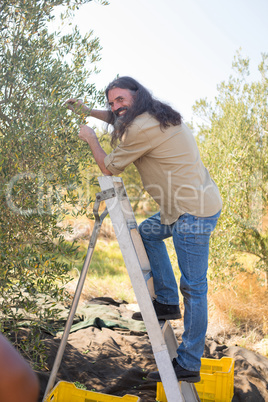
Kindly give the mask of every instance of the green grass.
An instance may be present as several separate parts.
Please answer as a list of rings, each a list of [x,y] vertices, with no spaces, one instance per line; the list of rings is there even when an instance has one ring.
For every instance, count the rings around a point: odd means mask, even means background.
[[[104,296],[111,297],[117,300],[119,299],[124,300],[130,303],[136,302],[135,296],[127,270],[117,240],[105,240],[101,238],[97,242],[92,258],[88,272],[85,286],[84,287],[84,298],[89,299],[95,297],[102,297]],[[71,273],[76,279],[81,271],[87,252],[88,242],[82,241],[81,240],[79,249],[76,258],[72,260],[71,264],[72,268]],[[176,255],[173,249],[173,245],[172,240],[168,239],[166,242],[168,251],[171,257],[172,264],[175,268],[175,274],[177,281],[179,281],[180,275],[176,260]]]
[[[107,242],[99,241],[94,251],[91,262],[89,271],[89,275],[93,275],[97,277],[112,276],[123,274],[125,271],[125,267],[122,255],[120,249],[116,241],[111,241]],[[81,270],[83,264],[81,264],[78,269]],[[83,256],[84,259],[86,253],[86,249]]]
[[[89,271],[90,273],[100,277],[106,275],[115,275],[124,268],[124,263],[122,255],[118,245],[116,241],[108,241],[98,240],[97,244],[93,253]],[[69,264],[72,270],[77,270],[81,272],[87,252],[88,246],[88,241],[80,241],[79,247],[77,253],[70,256],[66,255],[61,255],[57,257],[57,260]]]
[[[93,253],[87,276],[86,283],[84,289],[84,298],[102,297],[104,296],[111,297],[117,300],[120,299],[132,303],[136,301],[134,293],[124,262],[118,243],[113,240],[106,241],[106,240],[99,239]],[[81,272],[87,250],[87,243],[82,242],[77,257],[72,263],[72,269],[71,273],[74,277],[78,277],[78,272]]]

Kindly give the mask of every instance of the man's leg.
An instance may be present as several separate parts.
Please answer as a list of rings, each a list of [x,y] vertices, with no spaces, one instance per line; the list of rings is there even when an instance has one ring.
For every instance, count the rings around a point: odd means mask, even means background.
[[[178,259],[181,274],[180,289],[184,299],[184,332],[182,336],[182,342],[178,349],[177,363],[183,368],[190,371],[199,372],[201,364],[201,356],[203,355],[207,325],[207,276],[209,249],[209,242],[210,236],[216,225],[220,212],[212,217],[202,218],[197,217],[187,214],[182,215],[174,225],[173,230],[173,239]]]
[[[177,255],[181,274],[181,284],[180,288],[184,298],[184,332],[182,336],[182,342],[177,351],[178,357],[172,361],[176,375],[179,380],[196,383],[200,381],[200,375],[201,357],[203,354],[205,342],[205,336],[207,328],[207,275],[209,248],[209,238],[216,225],[220,212],[212,217],[204,218],[200,218],[187,214],[182,215],[173,226],[173,240]],[[150,372],[148,378],[156,381],[160,381],[160,377],[159,372]]]
[[[172,266],[163,240],[164,239],[172,236],[172,225],[162,225],[160,219],[160,212],[147,219],[138,227],[149,259],[154,281],[155,293],[157,297],[157,301],[162,304],[173,305],[178,305],[179,303],[178,289]]]

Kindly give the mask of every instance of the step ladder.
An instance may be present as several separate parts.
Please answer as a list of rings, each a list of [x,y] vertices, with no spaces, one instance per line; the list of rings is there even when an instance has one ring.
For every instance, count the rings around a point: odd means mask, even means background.
[[[195,385],[184,382],[178,382],[172,364],[173,358],[177,356],[177,352],[178,344],[171,325],[169,321],[158,321],[151,299],[155,297],[152,276],[149,261],[142,240],[138,231],[137,223],[122,180],[120,177],[102,176],[98,179],[102,191],[96,194],[96,200],[94,204],[93,211],[95,219],[95,223],[89,244],[87,253],[78,282],[68,317],[57,354],[54,362],[42,402],[45,402],[48,395],[52,389],[55,383],[57,374],[64,352],[79,300],[81,294],[103,220],[109,212],[112,223],[122,254],[143,318],[147,331],[168,402],[201,402],[194,386]],[[106,204],[106,209],[99,216],[99,207],[103,200]]]
[[[178,343],[171,325],[169,321],[158,321],[151,299],[155,297],[152,276],[149,261],[140,235],[138,229],[135,217],[121,177],[103,176],[98,178],[103,195],[110,193],[111,198],[105,199],[106,207],[111,219],[112,223],[136,297],[152,347],[153,352],[168,402],[195,402],[200,401],[194,385],[186,382],[178,382],[172,364],[173,358],[177,356]]]

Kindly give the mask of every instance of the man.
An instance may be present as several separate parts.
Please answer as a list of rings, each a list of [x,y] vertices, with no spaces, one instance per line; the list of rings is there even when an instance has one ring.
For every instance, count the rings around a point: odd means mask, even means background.
[[[201,355],[203,355],[207,325],[207,277],[209,246],[209,239],[220,215],[222,204],[218,189],[201,160],[197,145],[192,133],[182,121],[180,114],[167,105],[153,98],[147,89],[130,77],[121,77],[111,82],[105,91],[110,111],[89,110],[81,101],[74,99],[67,100],[67,106],[76,113],[88,115],[98,118],[112,124],[114,128],[111,141],[112,145],[118,144],[108,156],[101,147],[94,131],[85,125],[80,127],[79,138],[88,143],[99,167],[104,175],[118,175],[131,163],[135,164],[139,172],[146,190],[160,206],[160,212],[144,221],[139,228],[150,263],[154,280],[155,291],[157,298],[153,302],[158,319],[176,319],[181,318],[177,285],[173,271],[163,239],[173,236],[173,240],[181,273],[180,289],[184,299],[184,331],[177,358],[172,361],[178,379],[190,382],[200,382]],[[152,372],[147,377],[160,382],[159,372]]]
[[[39,394],[39,383],[37,377],[28,364],[16,350],[0,332],[0,402],[37,402]]]

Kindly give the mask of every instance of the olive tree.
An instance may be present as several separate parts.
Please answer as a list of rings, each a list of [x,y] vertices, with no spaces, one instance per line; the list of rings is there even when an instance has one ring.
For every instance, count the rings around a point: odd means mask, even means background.
[[[233,73],[226,82],[222,82],[218,87],[218,93],[213,104],[209,104],[206,99],[196,102],[194,109],[203,122],[199,129],[198,138],[203,160],[208,167],[212,176],[219,186],[223,201],[223,211],[217,228],[212,238],[211,251],[211,264],[214,272],[223,274],[227,273],[231,264],[237,264],[237,259],[230,264],[231,258],[236,253],[250,253],[257,257],[257,266],[264,272],[268,273],[268,232],[263,223],[263,217],[267,214],[268,196],[268,76],[268,55],[263,54],[261,63],[259,65],[259,80],[253,80],[250,75],[250,62],[238,52],[233,63]]]
[[[97,71],[97,63],[100,59],[100,43],[91,30],[83,37],[75,25],[67,34],[52,31],[49,24],[53,17],[56,7],[61,6],[62,18],[71,21],[72,14],[76,8],[91,0],[2,0],[0,6],[0,205],[0,280],[1,330],[7,334],[17,330],[22,323],[38,328],[47,327],[58,312],[54,304],[65,296],[63,284],[66,280],[69,267],[59,259],[59,255],[72,255],[76,250],[76,246],[65,242],[59,226],[60,219],[72,206],[76,206],[79,200],[78,188],[83,179],[81,172],[90,165],[92,159],[87,147],[77,140],[79,119],[67,112],[64,102],[72,95],[82,97],[90,104],[103,102],[103,94],[97,91],[93,82],[94,75]]]

